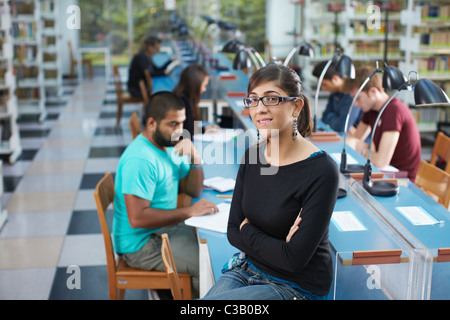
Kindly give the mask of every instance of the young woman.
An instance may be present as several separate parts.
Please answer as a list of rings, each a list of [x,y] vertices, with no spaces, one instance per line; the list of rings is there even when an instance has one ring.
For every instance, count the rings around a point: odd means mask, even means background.
[[[255,72],[248,83],[248,97],[244,99],[245,105],[249,107],[252,120],[258,130],[263,142],[247,150],[237,176],[230,213],[227,234],[229,242],[241,251],[233,257],[225,264],[222,276],[206,295],[204,299],[324,299],[328,293],[332,282],[332,264],[328,236],[328,227],[337,196],[339,176],[337,166],[330,156],[316,147],[304,138],[311,133],[312,123],[308,99],[303,95],[301,81],[298,75],[290,68],[278,65],[268,65]],[[256,151],[259,156],[251,158],[251,153]],[[277,170],[262,170],[269,167]]]
[[[185,104],[186,110],[186,119],[184,123],[184,127],[190,134],[192,139],[194,132],[194,121],[201,121],[199,105],[202,93],[206,91],[207,86],[209,82],[209,76],[205,68],[197,64],[191,64],[183,70],[180,76],[180,79],[177,85],[174,89],[173,92],[181,98]]]
[[[145,76],[144,70],[148,69],[152,77],[161,76],[165,75],[165,71],[167,67],[176,57],[173,57],[167,61],[164,65],[159,67],[154,64],[152,60],[153,56],[160,52],[161,45],[161,41],[159,38],[152,36],[147,36],[143,41],[139,53],[134,56],[131,62],[129,70],[129,76],[127,85],[130,95],[134,97],[138,97],[142,98],[141,89],[140,91],[139,82],[141,80],[143,80],[148,88],[148,85]]]

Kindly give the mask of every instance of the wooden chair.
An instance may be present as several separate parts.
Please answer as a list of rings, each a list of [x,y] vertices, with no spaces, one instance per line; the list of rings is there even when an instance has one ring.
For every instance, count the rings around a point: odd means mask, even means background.
[[[446,172],[443,170],[431,164],[424,160],[423,159],[420,163],[418,171],[415,180],[415,184],[424,190],[431,197],[448,209],[450,202],[450,173]]]
[[[143,110],[145,110],[145,106],[146,106],[149,100],[149,96],[147,88],[144,81],[142,80],[140,80],[139,83],[139,85],[142,97],[143,97]]]
[[[116,126],[119,126],[122,115],[123,107],[124,104],[129,103],[139,103],[143,102],[143,98],[134,97],[130,96],[128,92],[123,92],[122,87],[122,82],[120,78],[119,70],[118,66],[113,66],[113,78],[115,87],[117,103]]]
[[[141,128],[138,115],[137,112],[133,112],[130,118],[129,123],[130,129],[133,139],[136,138],[137,135],[141,133]]]
[[[97,207],[98,215],[105,245],[109,288],[109,296],[111,300],[123,299],[125,294],[125,289],[170,289],[171,287],[165,271],[149,271],[137,269],[129,267],[126,263],[120,256],[116,258],[110,233],[105,216],[108,207],[113,204],[114,198],[114,182],[111,173],[107,172],[104,176],[97,184],[94,192],[94,196]],[[191,299],[191,278],[189,274],[179,274],[180,282],[186,299]]]
[[[69,52],[70,56],[70,78],[75,78],[75,68],[78,64],[78,61],[75,57],[74,52],[73,54],[73,49],[71,41],[68,41]],[[82,59],[82,65],[88,67],[88,72],[90,80],[91,79],[93,78],[93,65],[91,60],[89,59]]]
[[[183,292],[181,288],[180,281],[176,268],[173,257],[169,239],[167,233],[161,235],[162,241],[161,252],[167,276],[169,280],[170,285],[172,294],[174,300],[183,300]]]
[[[147,69],[143,71],[146,79],[147,84],[148,96],[150,97],[153,93],[153,83],[151,75],[149,70]]]
[[[450,173],[450,137],[449,137],[445,134],[443,132],[439,131],[437,135],[435,143],[433,147],[430,162],[431,164],[436,165],[437,161],[440,159],[445,160],[446,164],[444,171]]]

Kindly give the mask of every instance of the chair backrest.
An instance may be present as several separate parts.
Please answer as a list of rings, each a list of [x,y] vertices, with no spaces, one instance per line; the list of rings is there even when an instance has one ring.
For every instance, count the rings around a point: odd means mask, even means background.
[[[114,66],[113,67],[113,79],[115,87],[117,98],[118,101],[122,99],[122,84],[119,71],[119,67],[116,65]]]
[[[141,133],[141,127],[139,122],[139,118],[137,112],[133,112],[131,116],[130,117],[129,123],[130,129],[133,139],[139,134]]]
[[[113,245],[109,228],[106,219],[106,211],[111,204],[113,206],[115,190],[114,183],[111,173],[107,172],[102,179],[98,182],[94,191],[94,196],[97,208],[98,215],[101,228],[103,236],[105,247],[108,275],[108,279],[114,279],[116,270],[116,265]]]
[[[444,132],[439,131],[437,135],[435,143],[433,147],[430,162],[431,164],[436,165],[437,161],[440,159],[444,160],[446,163],[445,169],[444,170],[449,173],[450,173],[450,137],[443,133]]]
[[[145,77],[146,79],[148,92],[148,96],[151,96],[153,93],[153,84],[151,75],[149,70],[147,69],[145,70],[144,71]]]
[[[183,300],[183,296],[181,288],[180,282],[174,261],[171,248],[169,239],[167,234],[165,232],[162,236],[162,242],[161,251],[162,257],[171,288],[171,290],[174,300]]]
[[[439,203],[441,203],[447,210],[450,202],[450,174],[424,160],[423,159],[420,163],[418,171],[415,180],[415,184],[424,190],[428,194],[433,197],[433,196],[437,197]]]

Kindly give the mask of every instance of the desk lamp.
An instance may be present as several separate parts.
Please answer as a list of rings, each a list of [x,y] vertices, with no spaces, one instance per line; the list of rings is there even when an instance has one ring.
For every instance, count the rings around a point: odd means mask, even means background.
[[[284,62],[284,66],[288,66],[289,63],[292,58],[297,51],[298,51],[298,54],[302,56],[314,57],[314,50],[312,46],[308,43],[304,42],[298,45],[299,46],[294,47],[288,55]]]
[[[348,129],[350,116],[356,100],[360,93],[366,85],[374,75],[375,73],[379,73],[383,72],[383,88],[386,90],[395,90],[404,84],[407,80],[403,75],[397,68],[389,67],[387,65],[384,61],[380,60],[376,60],[376,67],[371,74],[367,77],[358,90],[353,99],[348,112],[346,119],[344,128],[343,145],[343,150],[341,154],[340,170],[343,174],[348,173],[364,172],[364,165],[347,165],[346,143],[346,139],[348,134]],[[382,69],[378,66],[380,62],[384,64],[384,66]]]
[[[351,59],[351,58],[341,52],[339,48],[337,48],[332,58],[328,61],[323,70],[319,78],[316,91],[315,98],[315,104],[313,120],[314,126],[313,132],[318,132],[317,123],[317,118],[318,104],[319,94],[322,82],[325,75],[330,65],[334,63],[336,70],[344,77],[349,77],[353,79],[355,76],[355,68]]]
[[[374,134],[379,120],[382,114],[393,98],[397,96],[402,90],[408,89],[408,87],[412,87],[414,90],[415,106],[422,107],[440,104],[449,104],[450,100],[442,90],[435,84],[429,80],[423,78],[412,83],[411,78],[411,72],[410,75],[405,83],[398,88],[381,109],[374,124],[372,132],[369,146],[372,145]],[[369,155],[364,169],[363,186],[370,194],[378,196],[393,196],[398,194],[399,188],[397,184],[381,181],[370,181],[371,171],[371,166],[370,162],[371,154],[371,148],[369,148]],[[394,70],[392,66],[390,70]]]
[[[252,60],[257,69],[258,69],[265,66],[266,65],[264,61],[260,55],[253,47],[249,47],[241,46],[236,54],[235,58],[233,62],[233,69],[238,70],[249,68],[250,68],[252,64],[251,65]]]

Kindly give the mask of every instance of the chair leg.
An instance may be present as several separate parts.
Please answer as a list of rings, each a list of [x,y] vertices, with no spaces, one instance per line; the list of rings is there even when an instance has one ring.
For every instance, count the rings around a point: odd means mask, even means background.
[[[117,128],[120,124],[120,122],[122,115],[122,104],[123,103],[119,102],[117,104],[118,110],[117,108],[116,123]]]
[[[191,282],[191,278],[180,278],[180,285],[182,289],[182,292],[183,300],[192,300]]]
[[[125,294],[125,289],[119,289],[119,300],[124,300]]]

